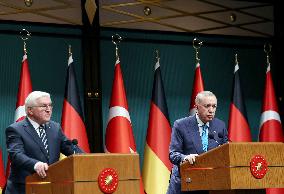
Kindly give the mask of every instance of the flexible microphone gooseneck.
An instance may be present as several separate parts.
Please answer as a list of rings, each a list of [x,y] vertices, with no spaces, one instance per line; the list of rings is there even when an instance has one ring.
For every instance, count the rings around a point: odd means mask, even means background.
[[[77,146],[78,144],[78,140],[77,139],[73,139],[72,142],[73,145]]]
[[[74,155],[76,152],[77,147],[78,143],[78,140],[77,139],[73,139],[72,141],[68,139],[64,141],[66,142],[66,144],[70,146],[73,153]]]
[[[213,139],[218,145],[218,146],[222,145],[215,139],[214,133],[210,132],[209,133],[208,135],[209,139]],[[219,138],[223,138],[223,134],[219,132],[218,135]]]
[[[74,139],[70,142],[72,142],[72,146],[73,152],[75,155],[76,153],[78,142],[78,140],[76,139]]]

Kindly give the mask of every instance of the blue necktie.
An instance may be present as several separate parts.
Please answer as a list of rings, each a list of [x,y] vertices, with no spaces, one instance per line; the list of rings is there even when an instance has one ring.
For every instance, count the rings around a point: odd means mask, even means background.
[[[46,133],[43,125],[40,125],[39,128],[39,136],[42,142],[47,153],[48,154],[49,154],[48,149],[48,145]]]
[[[208,129],[207,125],[203,125],[202,128],[202,133],[201,137],[202,143],[202,148],[205,153],[208,149],[208,134],[207,127]]]

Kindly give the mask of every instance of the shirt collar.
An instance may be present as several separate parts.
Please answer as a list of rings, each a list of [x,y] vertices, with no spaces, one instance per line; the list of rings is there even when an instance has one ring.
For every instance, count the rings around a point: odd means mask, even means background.
[[[201,127],[205,124],[206,124],[209,129],[209,122],[206,123],[203,123],[199,117],[197,113],[195,114],[198,126],[199,127]]]
[[[27,118],[30,122],[34,128],[35,129],[37,129],[40,125],[36,122],[32,120],[32,119],[27,116]]]

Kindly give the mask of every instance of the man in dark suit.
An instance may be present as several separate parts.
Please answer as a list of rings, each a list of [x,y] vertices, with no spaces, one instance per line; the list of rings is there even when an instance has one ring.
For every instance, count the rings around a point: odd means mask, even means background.
[[[63,133],[59,123],[50,120],[52,113],[52,102],[49,93],[38,91],[34,91],[28,95],[25,101],[25,109],[27,116],[25,119],[19,122],[11,124],[6,130],[6,140],[7,148],[11,162],[10,174],[7,181],[6,194],[25,194],[25,178],[29,175],[36,172],[42,178],[46,177],[46,172],[48,169],[49,165],[59,160],[60,152],[68,156],[74,153],[82,153],[82,150],[76,146],[72,145],[71,141],[67,139]]]
[[[207,193],[206,191],[202,191],[196,192],[192,191],[186,192],[181,192],[181,183],[179,169],[180,164],[186,161],[190,162],[192,165],[195,161],[195,159],[198,155],[203,153],[218,146],[228,142],[228,135],[226,127],[224,122],[214,117],[217,106],[217,98],[212,92],[208,91],[204,91],[199,93],[196,97],[195,102],[196,113],[195,115],[180,119],[175,121],[172,130],[170,148],[169,152],[169,156],[170,160],[173,164],[172,172],[171,173],[170,184],[168,188],[167,194],[203,193]]]

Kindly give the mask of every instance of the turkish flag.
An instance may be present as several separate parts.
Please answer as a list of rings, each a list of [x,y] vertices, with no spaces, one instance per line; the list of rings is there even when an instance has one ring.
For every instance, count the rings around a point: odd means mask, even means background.
[[[276,99],[272,77],[270,69],[270,64],[268,64],[266,75],[266,80],[264,94],[262,109],[261,119],[260,120],[260,127],[259,140],[262,142],[283,142],[284,140],[283,131],[281,123],[280,116],[278,111],[278,107]],[[269,194],[283,194],[284,192],[284,188],[268,188],[270,189],[266,189],[266,193]]]
[[[127,100],[124,85],[123,78],[121,70],[120,63],[119,59],[116,60],[114,75],[110,105],[109,110],[109,114],[105,137],[105,146],[106,152],[115,153],[136,153],[136,146],[133,134],[131,122],[129,113]],[[140,194],[144,193],[143,183],[140,177]]]
[[[25,108],[25,100],[28,95],[32,92],[32,85],[29,68],[28,65],[27,55],[25,54],[23,57],[21,71],[19,84],[18,89],[17,99],[15,115],[14,120],[15,121],[17,122],[24,119],[26,115]]]
[[[4,166],[2,154],[2,150],[0,148],[0,193],[1,193],[5,186],[6,182],[6,178],[4,168]]]
[[[190,106],[190,113],[188,114],[193,115],[196,113],[196,109],[194,108],[196,95],[200,92],[204,91],[204,87],[203,80],[200,67],[200,63],[198,62],[196,65],[194,77],[194,79],[192,91]]]
[[[32,85],[30,73],[28,63],[27,55],[25,54],[24,54],[22,62],[20,77],[18,88],[17,98],[15,114],[14,119],[15,123],[16,122],[23,120],[26,116],[25,107],[25,100],[28,95],[32,92]],[[8,178],[10,171],[10,158],[8,157],[6,169],[6,179]]]
[[[260,130],[259,139],[260,141],[277,142],[283,142],[284,138],[283,137],[283,131],[282,127],[276,99],[273,83],[270,68],[270,64],[269,64],[267,69],[266,76],[266,80],[264,94],[260,124]]]

